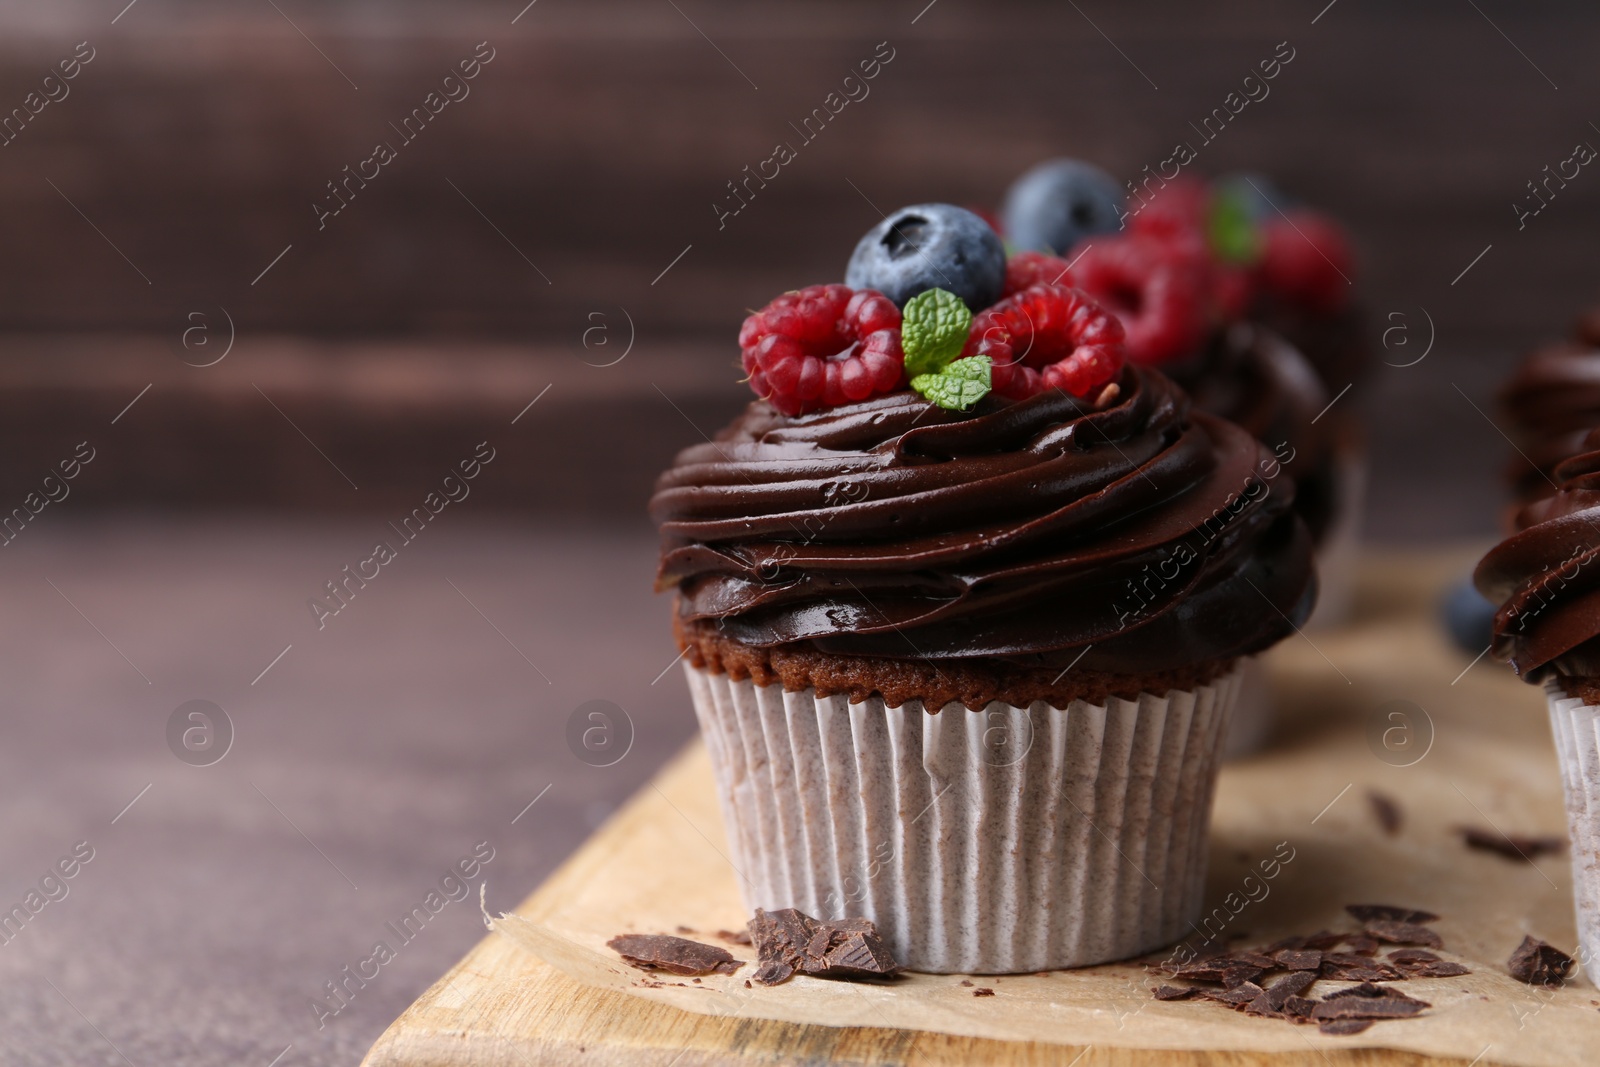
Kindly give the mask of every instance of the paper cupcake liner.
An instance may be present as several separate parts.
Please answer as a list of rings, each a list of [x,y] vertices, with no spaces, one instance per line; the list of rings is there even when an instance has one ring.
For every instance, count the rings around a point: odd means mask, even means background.
[[[901,707],[756,684],[685,666],[712,763],[732,854],[748,908],[795,908],[820,917],[862,916],[875,922],[900,962],[912,970],[940,973],[1016,973],[1088,965],[1136,956],[1178,940],[1200,912],[1208,850],[1207,834],[1223,729],[1240,684],[1238,670],[1194,691],[1056,708],[1041,701],[1024,708],[996,702],[975,713],[955,703],[932,715],[914,700]]]
[[[1224,762],[1245,757],[1261,750],[1271,735],[1276,716],[1275,697],[1264,666],[1256,658],[1244,658],[1239,663],[1238,693],[1226,725],[1221,757]]]
[[[1578,957],[1591,981],[1600,986],[1600,707],[1586,705],[1580,698],[1569,698],[1553,678],[1544,685],[1562,777],[1567,810],[1579,950]]]
[[[1339,448],[1335,457],[1336,497],[1334,519],[1315,555],[1319,586],[1318,602],[1304,628],[1308,630],[1325,630],[1343,625],[1351,615],[1356,570],[1359,562],[1361,525],[1364,517],[1368,474],[1365,448],[1354,445],[1344,445]]]

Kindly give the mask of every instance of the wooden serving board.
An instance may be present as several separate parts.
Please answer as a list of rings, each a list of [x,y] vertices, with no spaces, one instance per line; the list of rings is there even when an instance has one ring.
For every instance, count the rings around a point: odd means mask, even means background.
[[[1600,995],[1581,977],[1543,1000],[1505,975],[1504,961],[1526,931],[1571,948],[1570,880],[1563,855],[1524,865],[1463,847],[1455,827],[1493,822],[1511,834],[1563,832],[1559,784],[1539,694],[1485,659],[1457,678],[1470,661],[1442,640],[1432,610],[1441,587],[1464,572],[1469,553],[1444,553],[1367,562],[1360,582],[1357,623],[1343,630],[1292,638],[1268,659],[1284,717],[1273,749],[1225,768],[1219,788],[1208,906],[1235,885],[1262,843],[1291,835],[1303,858],[1249,920],[1251,945],[1339,923],[1342,902],[1378,901],[1439,909],[1449,956],[1470,963],[1471,978],[1405,983],[1407,991],[1437,1004],[1431,1018],[1383,1023],[1357,1038],[1335,1039],[1195,1001],[1146,1006],[1151,979],[1128,964],[1041,976],[980,979],[1004,996],[1033,997],[1041,1011],[1079,1012],[1047,1040],[1003,1040],[985,1030],[981,1012],[1001,999],[970,1001],[952,976],[914,976],[897,995],[950,1004],[953,1034],[892,1026],[818,1025],[815,1009],[763,999],[760,1010],[706,1014],[716,989],[650,981],[607,956],[605,937],[624,931],[672,932],[679,923],[707,932],[737,925],[743,913],[727,863],[704,749],[693,744],[626,805],[516,911],[551,931],[619,989],[580,982],[493,932],[393,1023],[364,1060],[364,1067],[507,1067],[525,1064],[745,1065],[750,1063],[1179,1065],[1183,1067],[1266,1067],[1299,1062],[1390,1067],[1539,1062],[1527,1042],[1549,1040],[1579,1051],[1562,1062],[1585,1063],[1600,1041]],[[1369,751],[1373,713],[1395,698],[1414,701],[1434,723],[1427,755],[1412,767],[1395,767]],[[1396,798],[1407,817],[1399,835],[1385,835],[1367,804],[1369,788]],[[1056,1034],[1085,1034],[1093,1040],[1059,1044]],[[794,982],[759,995],[795,996]]]

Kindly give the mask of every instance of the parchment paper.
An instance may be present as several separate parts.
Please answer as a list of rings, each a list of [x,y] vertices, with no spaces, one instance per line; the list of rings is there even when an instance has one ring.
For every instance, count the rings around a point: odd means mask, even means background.
[[[620,932],[685,933],[754,960],[753,950],[719,941],[715,931],[741,929],[745,921],[702,748],[694,748],[614,818],[611,848],[561,872],[514,915],[493,921],[492,928],[578,981],[707,1014],[841,1026],[887,1026],[1004,1039],[1149,1048],[1277,1051],[1385,1047],[1490,1063],[1561,1067],[1600,1063],[1600,993],[1579,974],[1554,991],[1527,986],[1509,977],[1504,963],[1527,932],[1572,952],[1575,938],[1568,858],[1557,854],[1529,864],[1465,848],[1457,828],[1468,825],[1518,835],[1566,835],[1561,790],[1542,693],[1486,658],[1474,665],[1445,641],[1432,616],[1441,584],[1460,575],[1472,553],[1456,553],[1430,566],[1367,566],[1351,627],[1291,639],[1266,657],[1283,711],[1278,737],[1266,753],[1223,769],[1215,818],[1207,905],[1221,908],[1211,922],[1246,948],[1326,928],[1356,930],[1345,903],[1394,903],[1439,912],[1444,956],[1473,968],[1469,976],[1395,983],[1434,1007],[1418,1018],[1380,1022],[1361,1035],[1331,1038],[1310,1027],[1251,1017],[1205,1001],[1155,1002],[1148,990],[1165,980],[1136,963],[1013,977],[910,976],[882,985],[799,978],[774,988],[744,988],[752,968],[699,981],[643,972],[624,964],[604,943]],[[1393,797],[1404,812],[1404,825],[1394,837],[1384,834],[1367,798],[1373,789]],[[1308,995],[1321,996],[1349,984],[1323,980]],[[1280,860],[1270,881],[1261,865]]]

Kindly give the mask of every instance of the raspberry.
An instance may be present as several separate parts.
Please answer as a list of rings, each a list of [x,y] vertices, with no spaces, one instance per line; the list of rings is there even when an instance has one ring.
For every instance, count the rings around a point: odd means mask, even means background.
[[[1211,283],[1206,260],[1195,257],[1183,242],[1173,244],[1148,237],[1133,236],[1100,240],[1080,257],[1073,270],[1073,282],[1119,317],[1126,329],[1128,356],[1138,363],[1156,365],[1189,355],[1201,345],[1206,332]]]
[[[1007,260],[1003,296],[1009,296],[1038,284],[1061,285],[1072,285],[1068,261],[1058,257],[1033,251],[1024,251],[1014,255]]]
[[[1179,177],[1152,191],[1141,190],[1138,195],[1130,200],[1130,208],[1135,209],[1128,219],[1127,228],[1138,235],[1168,239],[1194,239],[1204,242],[1205,221],[1210,194],[1207,185],[1197,179]]]
[[[1018,400],[1052,389],[1061,389],[1085,400],[1097,396],[1103,387],[1116,379],[1126,359],[1122,322],[1080,290],[1056,285],[1037,285],[1007,297],[975,316],[961,356],[987,355],[992,359],[991,386],[996,395]]]
[[[741,362],[754,392],[790,417],[896,391],[904,379],[904,359],[900,339],[901,313],[887,297],[873,290],[855,291],[841,284],[814,286],[780,296],[745,320],[740,332]]]
[[[1353,272],[1353,256],[1345,231],[1330,219],[1316,212],[1300,209],[1289,211],[1285,217],[1270,221],[1264,226],[1265,246],[1259,270],[1263,288],[1291,304],[1304,307],[1316,314],[1332,314],[1341,310],[1350,299],[1350,276]]]

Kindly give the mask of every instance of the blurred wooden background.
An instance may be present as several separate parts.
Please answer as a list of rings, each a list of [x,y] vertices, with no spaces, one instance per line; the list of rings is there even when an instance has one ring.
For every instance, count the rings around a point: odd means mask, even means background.
[[[1358,239],[1374,330],[1405,323],[1412,344],[1389,359],[1414,359],[1434,322],[1436,346],[1415,368],[1380,368],[1365,396],[1377,469],[1370,529],[1384,539],[1492,530],[1503,441],[1477,411],[1516,352],[1555,332],[1600,288],[1591,240],[1600,219],[1600,175],[1582,174],[1520,232],[1511,204],[1580,140],[1600,141],[1587,109],[1600,83],[1589,55],[1597,14],[1581,4],[1303,2],[1058,4],[688,2],[372,4],[138,2],[0,6],[0,114],[8,113],[84,40],[95,57],[0,153],[0,502],[22,494],[79,439],[105,440],[105,463],[83,481],[83,504],[381,511],[407,506],[475,441],[504,439],[514,459],[477,486],[483,506],[638,519],[651,478],[674,449],[712,430],[744,401],[732,340],[743,312],[786,288],[838,278],[853,242],[887,209],[925,199],[992,204],[1016,172],[1049,154],[1080,154],[1127,178],[1159,160],[1284,40],[1296,58],[1196,161],[1203,173],[1252,168],[1346,219]],[[495,57],[411,144],[392,128],[485,40]],[[792,129],[885,40],[894,59],[810,144]],[[713,205],[781,140],[797,144],[799,156],[720,229]],[[399,154],[321,231],[313,205],[382,140]],[[509,420],[549,384],[550,392],[513,428]],[[113,427],[109,422],[148,383],[152,389]]]

